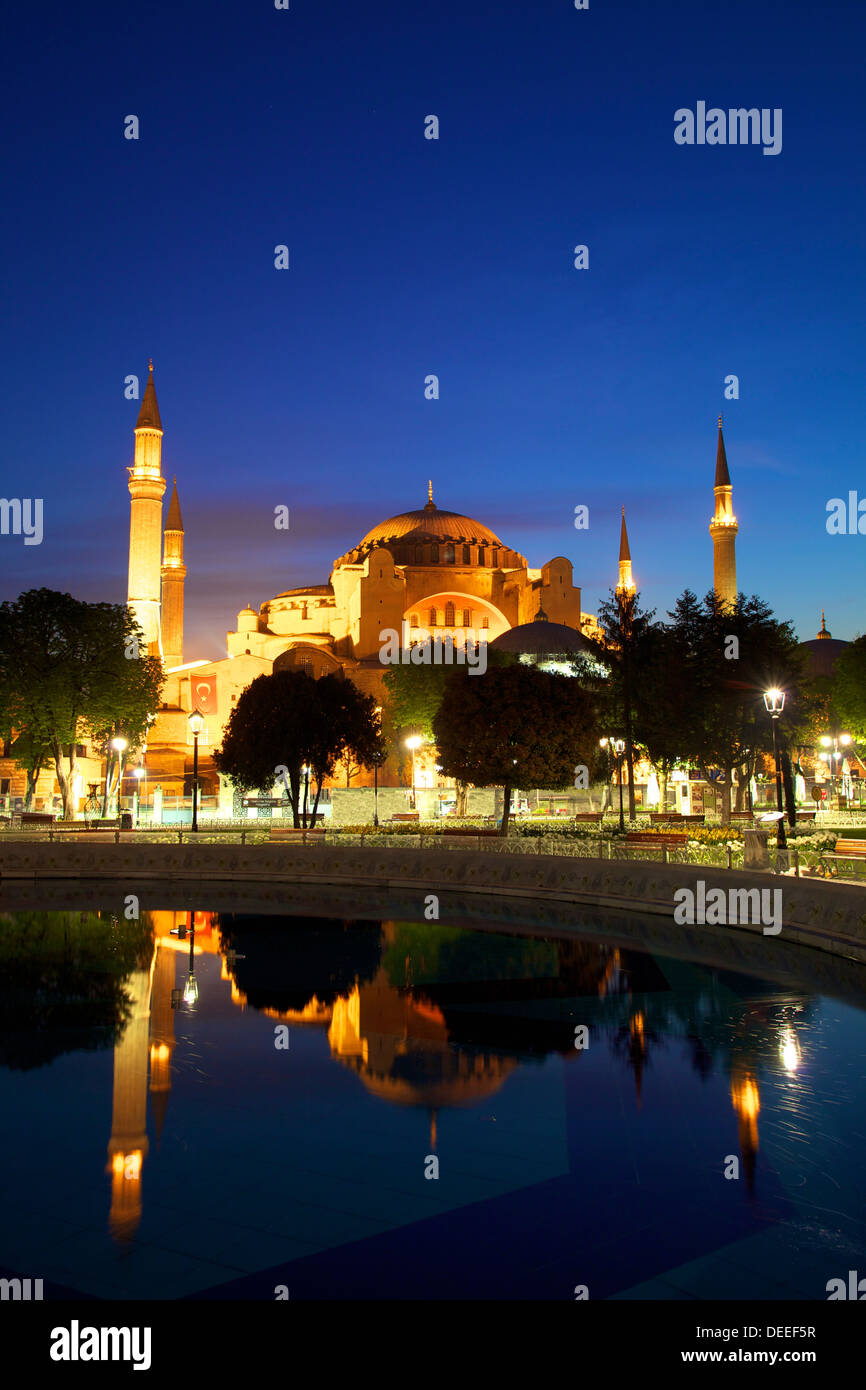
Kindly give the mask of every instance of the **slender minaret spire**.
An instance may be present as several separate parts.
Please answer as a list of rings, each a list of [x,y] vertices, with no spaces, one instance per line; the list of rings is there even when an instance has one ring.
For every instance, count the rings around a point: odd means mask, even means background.
[[[435,509],[435,505],[433,497],[433,489],[432,480],[428,480],[428,501],[426,505],[425,510]]]
[[[615,593],[629,595],[635,593],[635,586],[632,576],[632,565],[625,516],[625,509],[623,506],[622,511],[620,548],[619,555],[619,579]]]
[[[714,489],[715,501],[714,516],[709,527],[714,549],[714,587],[717,598],[730,605],[735,605],[737,597],[735,542],[739,527],[732,506],[732,490],[722,430],[722,417],[719,415],[716,469]]]
[[[184,531],[175,478],[174,480],[164,532],[164,557],[162,567],[162,637],[165,669],[169,670],[182,664],[183,658],[184,583],[186,571],[183,559]]]
[[[135,431],[134,467],[129,470],[129,489],[131,500],[128,590],[128,606],[132,608],[143,632],[149,655],[161,656],[160,575],[162,540],[162,500],[166,485],[161,473],[161,446],[163,433],[156,396],[152,361]]]

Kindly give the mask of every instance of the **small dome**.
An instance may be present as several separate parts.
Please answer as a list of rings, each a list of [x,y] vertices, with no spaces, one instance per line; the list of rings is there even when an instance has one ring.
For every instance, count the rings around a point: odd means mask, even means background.
[[[539,609],[539,617],[532,622],[519,625],[508,630],[490,643],[491,649],[541,659],[583,654],[594,655],[591,645],[578,630],[567,625],[549,622]]]

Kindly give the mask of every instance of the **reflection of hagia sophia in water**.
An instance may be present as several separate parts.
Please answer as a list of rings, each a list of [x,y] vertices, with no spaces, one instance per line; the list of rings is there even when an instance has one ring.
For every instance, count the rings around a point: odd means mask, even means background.
[[[148,914],[155,936],[151,960],[124,982],[131,1012],[114,1048],[113,1106],[107,1170],[111,1177],[110,1230],[120,1243],[132,1239],[141,1220],[143,1171],[148,1154],[147,1094],[158,1144],[161,1137],[171,1093],[176,1008],[195,999],[195,959],[221,955],[221,974],[234,1004],[291,1026],[326,1028],[332,1058],[354,1071],[370,1094],[392,1104],[428,1110],[431,1151],[437,1147],[437,1113],[448,1108],[472,1106],[495,1094],[518,1066],[556,1053],[571,1061],[583,1054],[575,1044],[575,1011],[568,1004],[578,998],[619,1001],[612,1037],[613,1052],[633,1072],[637,1106],[641,1105],[643,1076],[654,1046],[666,1042],[647,1016],[653,996],[663,1001],[670,991],[651,956],[585,940],[486,937],[493,962],[473,980],[465,958],[457,971],[427,970],[413,922],[349,923],[319,919],[297,922],[291,937],[265,929],[281,919],[157,910]],[[731,1055],[730,1087],[747,1187],[752,1191],[758,1142],[758,1049],[774,1029],[766,1009],[745,1012],[742,1050]],[[696,1071],[706,1078],[714,1064],[704,1042],[691,1027],[685,1036]],[[527,1016],[520,1003],[545,999],[555,1003],[545,1016]],[[476,934],[446,927],[445,940],[458,950]],[[787,1070],[795,1068],[798,1052],[795,1035],[788,1029],[788,1055]],[[749,1019],[759,1024],[760,1045],[745,1038]],[[504,998],[516,1005],[511,1013],[496,1009]],[[496,942],[505,943],[497,960]]]

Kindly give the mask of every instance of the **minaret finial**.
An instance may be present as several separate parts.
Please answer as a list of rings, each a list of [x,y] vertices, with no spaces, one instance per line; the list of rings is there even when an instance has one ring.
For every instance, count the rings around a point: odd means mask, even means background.
[[[428,480],[428,502],[433,503],[433,493],[432,480]]]
[[[721,413],[718,417],[718,426],[720,430],[722,427],[722,416]]]
[[[153,363],[152,358],[153,357],[149,358],[149,372],[153,373]]]

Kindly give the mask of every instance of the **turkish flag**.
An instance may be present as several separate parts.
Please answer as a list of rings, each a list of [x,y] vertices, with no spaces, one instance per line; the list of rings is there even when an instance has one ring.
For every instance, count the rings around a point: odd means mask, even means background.
[[[193,710],[198,709],[200,713],[206,715],[211,714],[215,716],[217,709],[216,674],[205,676],[192,673],[190,677],[192,705]]]

